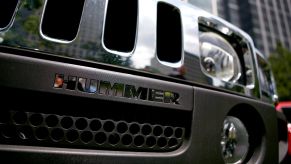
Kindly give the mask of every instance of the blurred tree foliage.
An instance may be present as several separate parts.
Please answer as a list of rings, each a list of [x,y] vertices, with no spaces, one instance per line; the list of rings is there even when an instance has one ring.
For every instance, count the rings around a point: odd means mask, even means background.
[[[278,44],[276,50],[270,55],[269,60],[271,64],[272,71],[274,75],[276,83],[278,95],[279,95],[279,100],[282,101],[291,100],[291,52],[287,49],[282,46],[282,44]]]
[[[30,16],[26,19],[27,20],[23,22],[23,26],[26,31],[32,34],[36,34],[34,35],[38,34],[38,30],[39,18],[36,16],[32,15]]]

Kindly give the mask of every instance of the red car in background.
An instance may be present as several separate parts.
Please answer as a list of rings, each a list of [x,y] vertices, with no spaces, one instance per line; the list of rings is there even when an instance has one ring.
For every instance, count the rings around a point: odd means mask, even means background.
[[[287,126],[288,128],[288,155],[290,159],[291,157],[291,101],[287,101],[283,102],[279,102],[276,107],[276,110],[284,114],[288,122]]]

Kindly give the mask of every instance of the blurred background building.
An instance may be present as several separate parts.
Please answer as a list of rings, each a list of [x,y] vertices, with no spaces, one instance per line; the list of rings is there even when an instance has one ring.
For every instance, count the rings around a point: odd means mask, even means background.
[[[281,43],[287,49],[291,50],[291,0],[185,0],[192,4],[202,8],[214,14],[219,16],[232,23],[239,27],[249,34],[253,39],[257,48],[267,56],[269,56],[276,48],[278,43]]]

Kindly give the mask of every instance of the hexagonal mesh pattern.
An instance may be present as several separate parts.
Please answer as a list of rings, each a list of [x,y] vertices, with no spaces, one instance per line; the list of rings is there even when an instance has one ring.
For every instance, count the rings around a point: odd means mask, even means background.
[[[38,113],[14,111],[6,112],[0,111],[0,143],[5,144],[28,145],[39,146],[69,147],[98,149],[151,151],[171,151],[180,147],[184,139],[185,128],[181,127],[165,126],[156,124],[156,125],[147,123],[127,122],[123,120],[118,121],[96,118],[76,117],[64,115]]]

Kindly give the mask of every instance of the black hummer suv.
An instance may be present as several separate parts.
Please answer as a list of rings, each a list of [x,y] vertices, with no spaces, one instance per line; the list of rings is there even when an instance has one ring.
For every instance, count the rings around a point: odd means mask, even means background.
[[[260,69],[253,41],[247,34],[231,24],[200,9],[183,2],[175,0],[1,0],[0,5],[0,88],[1,99],[0,120],[0,163],[149,163],[211,163],[278,163],[277,115],[273,105],[275,94],[273,81],[263,81],[264,74]]]

